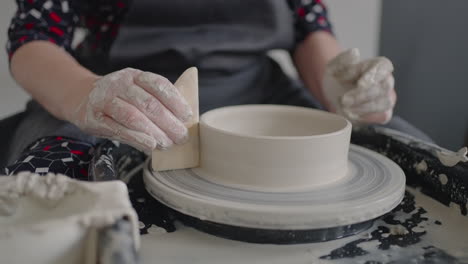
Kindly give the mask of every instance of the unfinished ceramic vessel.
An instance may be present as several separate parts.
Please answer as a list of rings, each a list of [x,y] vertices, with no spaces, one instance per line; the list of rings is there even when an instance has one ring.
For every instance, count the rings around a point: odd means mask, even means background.
[[[74,180],[62,175],[55,175],[51,174],[43,176],[27,172],[12,176],[0,176],[0,258],[2,263],[96,263],[109,263],[102,260],[103,256],[99,256],[98,247],[113,247],[116,241],[105,241],[103,246],[99,241],[100,231],[123,219],[131,223],[130,239],[134,241],[130,245],[138,246],[139,237],[137,216],[130,203],[125,184],[119,181],[99,182],[84,182]]]
[[[194,171],[206,179],[219,184],[247,189],[263,191],[288,191],[309,189],[329,184],[343,178],[346,174],[348,166],[348,154],[351,130],[351,124],[343,117],[322,111],[292,106],[272,105],[248,105],[220,108],[206,113],[201,117],[200,128],[200,167]]]

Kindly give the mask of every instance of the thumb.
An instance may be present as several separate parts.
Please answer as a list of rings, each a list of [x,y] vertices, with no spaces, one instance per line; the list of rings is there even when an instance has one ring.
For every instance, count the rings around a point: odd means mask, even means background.
[[[327,67],[330,72],[335,76],[340,78],[338,79],[346,79],[346,80],[355,78],[358,73],[355,69],[356,67],[351,66],[358,64],[360,60],[360,51],[356,48],[352,48],[354,49],[349,49],[339,54],[328,63]]]

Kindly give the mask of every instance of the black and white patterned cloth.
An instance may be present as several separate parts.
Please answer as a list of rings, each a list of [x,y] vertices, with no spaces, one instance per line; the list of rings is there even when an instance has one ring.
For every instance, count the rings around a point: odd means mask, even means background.
[[[4,175],[12,175],[22,171],[28,171],[42,175],[49,173],[63,174],[75,179],[82,180],[89,180],[88,168],[93,152],[93,146],[88,143],[82,142],[66,137],[45,137],[36,141],[26,148],[17,161],[4,169]]]

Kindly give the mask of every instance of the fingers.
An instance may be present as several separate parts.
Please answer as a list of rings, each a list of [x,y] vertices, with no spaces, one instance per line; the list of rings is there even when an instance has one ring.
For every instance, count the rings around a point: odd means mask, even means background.
[[[158,100],[172,112],[174,116],[181,120],[183,122],[189,121],[193,114],[190,106],[183,97],[174,85],[170,81],[163,77],[159,75],[148,72],[144,72],[135,77],[135,83],[140,86],[150,94],[157,98]]]
[[[339,94],[337,91],[344,91],[335,99],[334,107],[337,107],[337,112],[343,115],[352,121],[371,123],[384,123],[390,120],[396,100],[396,94],[394,88],[393,66],[390,60],[384,57],[380,57],[374,58],[360,62],[359,50],[355,49],[351,49],[340,54],[331,61],[327,66],[326,75],[332,78],[336,82],[331,82],[327,90],[332,90]],[[333,97],[334,93],[329,92],[333,96],[328,96],[327,99],[334,103],[329,97]]]
[[[356,115],[361,116],[365,114],[373,113],[384,112],[393,108],[393,104],[389,97],[387,96],[383,97],[380,97],[374,100],[349,108],[350,112],[354,113]]]
[[[365,123],[380,124],[384,124],[388,123],[391,119],[393,114],[393,110],[389,110],[381,113],[373,113],[364,115],[357,120],[360,122]]]
[[[100,125],[98,129],[99,130],[99,134],[108,138],[113,139],[118,141],[132,146],[148,154],[154,149],[156,148],[157,144],[156,140],[152,137],[144,133],[139,132],[131,130],[118,123],[110,117],[104,115],[100,120]]]
[[[334,72],[339,71],[343,68],[353,64],[357,64],[359,62],[360,58],[360,54],[358,49],[352,48],[354,49],[349,49],[339,54],[329,62],[328,66],[331,71]]]
[[[127,68],[120,70],[120,71],[128,73],[133,77],[137,76],[139,74],[143,72],[140,70],[128,67],[129,68]]]
[[[357,87],[364,89],[368,88],[369,89],[379,83],[391,74],[394,70],[393,65],[390,60],[384,57],[378,57],[362,62],[360,67],[361,69],[361,75],[357,81]]]
[[[186,142],[188,138],[188,131],[185,125],[155,97],[136,85],[131,85],[122,96],[128,103],[136,107],[136,110],[140,112],[150,120],[153,124],[159,128],[176,144],[182,144]]]
[[[391,119],[394,107],[396,103],[396,94],[394,89],[391,89],[388,94],[377,98],[368,102],[352,107],[343,108],[343,112],[346,117],[352,121],[362,122],[367,123],[378,123],[383,124],[387,122]]]
[[[114,119],[115,121],[129,130],[141,132],[147,135],[150,135],[155,141],[157,145],[152,148],[166,149],[170,147],[174,142],[157,126],[145,116],[142,112],[138,110],[135,106],[128,103],[119,98],[114,98],[112,103],[106,105],[106,108],[104,109],[104,113]]]
[[[334,76],[341,81],[345,81],[356,80],[360,73],[360,68],[355,66],[359,65],[358,64],[360,59],[360,54],[358,49],[348,49],[337,56],[328,63],[327,68],[331,73]]]
[[[134,76],[138,75],[141,71],[136,69],[126,68],[109,74],[104,76],[94,83],[94,89],[90,92],[89,99],[89,103],[93,108],[97,108],[102,110],[107,103],[115,97],[125,92],[128,86],[132,85]]]
[[[376,85],[372,85],[370,88],[366,87],[362,87],[358,86],[358,87],[351,90],[344,94],[341,100],[343,107],[351,107],[354,105],[362,104],[377,98],[380,97],[389,95],[390,91],[394,88],[394,83],[395,81],[393,75],[389,74],[386,78]]]

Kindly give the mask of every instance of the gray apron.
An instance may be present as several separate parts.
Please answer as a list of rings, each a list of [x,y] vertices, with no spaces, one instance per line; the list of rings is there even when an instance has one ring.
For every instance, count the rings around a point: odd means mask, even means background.
[[[195,66],[199,69],[200,105],[200,112],[223,106],[231,105],[261,103],[294,105],[317,108],[318,104],[300,83],[290,80],[276,63],[265,54],[271,49],[292,49],[294,43],[292,13],[284,0],[227,1],[223,0],[176,0],[166,1],[144,0],[134,0],[111,50],[107,60],[80,57],[76,58],[96,73],[104,74],[127,67],[131,67],[160,74],[173,81],[188,67]],[[28,105],[22,121],[17,128],[10,145],[7,164],[13,163],[27,145],[40,138],[47,136],[66,136],[95,144],[100,140],[86,134],[70,123],[58,120],[52,116],[33,100]],[[400,119],[394,119],[389,126],[421,138],[427,138],[423,134]]]
[[[285,0],[228,1],[222,0],[174,0],[170,1],[134,0],[111,50],[107,67],[109,72],[130,67],[152,72],[162,75],[173,81],[188,67],[195,66],[199,69],[200,109],[201,113],[214,108],[230,105],[262,103],[273,103],[276,98],[282,98],[291,91],[285,88],[291,88],[291,83],[278,66],[265,54],[272,49],[291,49],[294,44],[294,32],[291,12]]]

